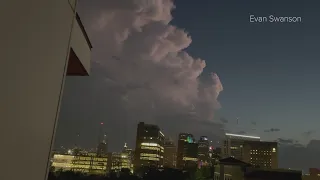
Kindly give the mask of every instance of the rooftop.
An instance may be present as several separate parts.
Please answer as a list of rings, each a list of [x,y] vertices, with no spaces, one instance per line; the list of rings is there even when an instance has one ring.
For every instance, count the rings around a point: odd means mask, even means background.
[[[244,135],[236,134],[226,133],[225,135],[230,137],[245,138],[255,139],[260,140],[260,137],[256,136]]]
[[[236,159],[232,157],[228,157],[228,158],[221,159],[219,160],[220,164],[236,165],[245,166],[251,166],[251,164],[244,162],[240,160]]]

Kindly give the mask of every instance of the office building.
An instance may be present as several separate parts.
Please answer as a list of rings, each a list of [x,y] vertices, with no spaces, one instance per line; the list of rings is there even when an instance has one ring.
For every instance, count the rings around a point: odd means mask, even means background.
[[[52,161],[51,166],[54,172],[55,171],[71,171],[73,166],[72,165],[73,159],[74,161],[74,156],[72,155],[56,154],[54,154],[51,161]]]
[[[140,122],[138,125],[137,131],[136,142],[135,156],[134,163],[134,169],[136,170],[144,166],[164,167],[163,166],[164,144],[165,135],[160,131],[160,129],[157,125],[145,124],[144,122]]]
[[[166,139],[164,145],[164,167],[173,168],[177,167],[176,166],[177,147],[175,145],[173,141],[169,139]]]
[[[192,134],[186,133],[180,133],[178,139],[177,159],[177,168],[183,169],[186,168],[193,168],[198,166],[198,144],[196,143],[194,138]]]
[[[2,161],[6,163],[5,167],[16,167],[18,162],[27,162],[30,164],[19,169],[19,173],[17,173],[17,168],[8,168],[0,173],[1,179],[20,180],[24,179],[37,180],[42,180],[46,179],[50,163],[51,152],[53,145],[59,115],[60,103],[63,96],[64,83],[66,76],[88,76],[90,71],[91,45],[79,17],[75,11],[77,2],[76,0],[64,0],[52,1],[34,0],[32,1],[10,0],[2,3],[1,8],[1,32],[1,40],[5,44],[0,51],[1,56],[0,67],[2,87],[5,87],[0,95],[0,118],[2,121],[1,125],[0,138],[1,145],[0,154],[3,154]],[[23,153],[20,152],[23,145]]]
[[[134,156],[134,151],[132,149],[128,148],[126,143],[125,142],[123,149],[123,151],[122,152],[125,157],[123,158],[126,158],[128,163],[128,167],[130,170],[132,174],[133,172],[133,168],[134,168],[133,164]]]
[[[198,155],[199,165],[202,166],[208,166],[210,164],[209,149],[209,142],[207,137],[205,136],[201,136],[199,141],[198,142]]]
[[[222,149],[222,157],[225,158],[229,157],[233,157],[237,159],[242,160],[243,150],[243,145],[245,141],[260,141],[260,137],[254,136],[242,135],[226,133],[224,143]]]
[[[94,153],[88,153],[86,154],[72,155],[58,154],[54,154],[52,160],[52,164],[51,166],[53,167],[54,171],[70,171],[84,173],[100,175],[105,175],[107,171],[107,157],[99,157]]]
[[[219,164],[215,167],[213,180],[288,180],[301,180],[302,176],[302,172],[300,171],[291,170],[283,169],[270,169],[258,168],[254,167],[250,164],[236,159],[231,157],[219,160]]]
[[[130,158],[126,152],[111,152],[113,153],[108,153],[108,172],[119,172],[123,169],[128,169],[132,172],[133,172],[131,166],[132,168],[131,163],[132,165]]]
[[[278,168],[278,147],[277,142],[254,141],[253,141],[245,141],[243,145],[242,160],[255,166],[263,168],[270,168],[274,169]]]

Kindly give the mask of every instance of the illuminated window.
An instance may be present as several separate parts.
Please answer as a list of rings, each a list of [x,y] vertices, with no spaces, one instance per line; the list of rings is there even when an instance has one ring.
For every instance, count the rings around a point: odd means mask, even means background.
[[[146,146],[142,146],[141,149],[144,149],[155,150],[159,151],[161,149],[158,147],[152,147]]]
[[[272,148],[272,152],[276,152],[276,148]]]
[[[141,160],[148,160],[155,161],[159,161],[159,158],[149,157],[140,157]]]
[[[183,160],[186,161],[198,161],[198,159],[196,158],[187,157],[183,157]]]
[[[141,143],[142,146],[160,146],[156,143]]]
[[[144,156],[153,157],[160,157],[158,156],[160,155],[156,154],[142,153],[141,152],[140,156]]]

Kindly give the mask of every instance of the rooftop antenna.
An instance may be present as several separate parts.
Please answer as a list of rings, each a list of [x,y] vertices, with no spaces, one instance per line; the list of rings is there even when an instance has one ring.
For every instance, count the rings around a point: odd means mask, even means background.
[[[103,141],[102,142],[106,144],[107,142],[107,134],[104,134],[103,139]]]
[[[78,142],[79,144],[78,140],[79,142],[80,134],[78,133],[76,134],[75,143],[75,147],[78,147]]]

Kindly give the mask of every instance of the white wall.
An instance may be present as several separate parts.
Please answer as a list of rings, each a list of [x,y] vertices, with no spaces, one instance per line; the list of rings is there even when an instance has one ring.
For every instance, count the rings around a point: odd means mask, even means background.
[[[48,159],[58,108],[61,86],[64,76],[64,67],[68,52],[68,45],[73,17],[73,12],[67,0],[5,0],[1,2],[0,11],[0,18],[1,22],[0,35],[0,80],[1,84],[0,93],[0,154],[1,158],[0,169],[0,180],[44,180],[45,177]]]
[[[82,64],[87,71],[89,74],[90,72],[90,68],[91,50],[85,37],[86,36],[84,36],[79,24],[76,21],[73,25],[73,30],[71,38],[71,46]]]

